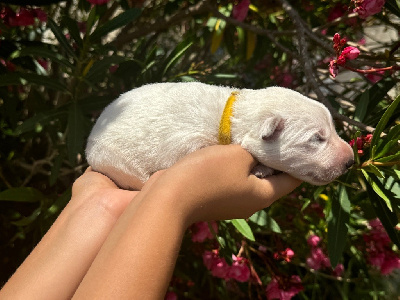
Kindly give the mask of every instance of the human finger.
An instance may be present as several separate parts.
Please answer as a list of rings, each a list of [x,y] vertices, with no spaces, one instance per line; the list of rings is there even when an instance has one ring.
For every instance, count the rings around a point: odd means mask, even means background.
[[[289,175],[290,174],[283,173],[260,179],[253,175],[250,176],[249,179],[253,187],[253,195],[256,200],[257,198],[256,204],[261,209],[269,206],[277,200],[284,196],[288,194],[300,185],[302,181]]]

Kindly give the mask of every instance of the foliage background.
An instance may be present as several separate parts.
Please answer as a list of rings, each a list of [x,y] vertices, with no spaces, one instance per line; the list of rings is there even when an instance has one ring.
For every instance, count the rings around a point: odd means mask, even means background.
[[[354,2],[343,0],[288,1],[284,0],[253,1],[243,19],[232,14],[237,1],[154,0],[150,1],[130,0],[110,1],[101,5],[93,5],[85,0],[73,1],[41,0],[31,1],[15,0],[1,3],[0,50],[0,282],[4,283],[40,239],[69,200],[71,184],[87,166],[84,155],[85,140],[95,119],[106,105],[125,91],[152,82],[197,80],[208,83],[250,88],[279,85],[295,89],[327,105],[335,119],[338,131],[345,140],[360,139],[360,143],[355,142],[356,164],[348,174],[331,184],[320,188],[306,185],[271,208],[259,213],[246,222],[219,222],[217,240],[209,239],[202,243],[192,242],[193,229],[188,231],[170,288],[181,298],[266,298],[266,287],[273,278],[289,278],[293,275],[300,275],[303,289],[295,297],[306,299],[389,299],[398,295],[399,272],[384,276],[369,260],[370,249],[364,238],[371,229],[367,221],[379,217],[392,242],[384,249],[398,257],[400,241],[397,225],[400,203],[399,170],[399,114],[397,83],[400,8],[395,0],[386,1],[383,11],[364,20],[352,12]],[[202,252],[220,247],[220,255],[230,262],[232,253],[244,256],[252,273],[251,280],[244,283],[233,280],[224,280],[211,275],[202,262]],[[347,37],[347,44],[360,48],[361,56],[345,65],[359,72],[348,72],[343,66],[335,79],[329,74],[328,65],[336,56],[331,39],[337,32]],[[306,240],[312,234],[322,238],[321,246],[334,267],[339,262],[344,265],[344,273],[336,277],[330,268],[312,269],[306,262],[311,250]],[[11,26],[6,17],[6,7],[20,13],[22,6],[29,10],[39,6],[48,17],[44,20],[36,16],[32,24]],[[274,254],[290,247],[296,253],[293,259],[274,258]],[[365,136],[375,130],[374,137],[366,141]],[[290,288],[290,279],[280,289]],[[364,73],[371,68],[379,69],[373,73]],[[373,36],[380,29],[383,36]]]

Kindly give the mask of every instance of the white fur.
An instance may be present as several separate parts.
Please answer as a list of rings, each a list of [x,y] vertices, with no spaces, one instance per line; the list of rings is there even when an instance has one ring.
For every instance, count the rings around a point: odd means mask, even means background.
[[[298,178],[314,184],[326,184],[346,171],[346,163],[353,159],[353,152],[350,146],[339,137],[335,131],[331,116],[325,106],[294,91],[278,87],[272,87],[260,90],[238,89],[208,85],[200,83],[159,83],[144,86],[125,93],[107,107],[97,121],[89,137],[86,152],[87,159],[92,168],[110,177],[121,187],[130,188],[132,175],[144,182],[156,170],[168,168],[182,157],[189,153],[206,146],[218,144],[218,129],[224,106],[232,91],[239,91],[233,110],[231,133],[233,144],[239,144],[253,155],[261,164],[290,174]]]

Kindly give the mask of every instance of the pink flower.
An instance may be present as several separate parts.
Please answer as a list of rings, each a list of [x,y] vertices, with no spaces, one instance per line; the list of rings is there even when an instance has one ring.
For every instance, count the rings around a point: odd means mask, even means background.
[[[342,55],[347,59],[352,60],[357,58],[360,53],[359,49],[355,47],[350,46],[345,48],[344,48],[341,54]]]
[[[329,267],[331,266],[329,259],[324,253],[322,249],[323,248],[316,247],[311,249],[311,255],[307,258],[306,262],[307,264],[311,269],[318,270],[322,268]]]
[[[369,73],[365,75],[366,78],[373,83],[375,83],[381,80],[382,79],[385,72],[386,71],[377,71],[373,73]],[[369,69],[371,68],[370,66]]]
[[[165,296],[164,299],[165,300],[177,300],[178,298],[175,292],[171,291],[168,291]]]
[[[355,143],[356,145],[359,157],[360,156],[364,155],[364,151],[363,149],[368,146],[371,143],[373,135],[371,134],[367,134],[366,136],[362,135],[355,140],[354,139],[349,142],[349,144],[352,148],[353,147]]]
[[[319,236],[315,235],[311,235],[307,240],[307,243],[312,247],[316,247],[320,243],[321,239]]]
[[[300,277],[296,275],[292,275],[290,279],[286,280],[282,279],[278,280],[280,278],[273,278],[271,282],[268,285],[266,289],[267,298],[268,300],[275,299],[286,300],[290,300],[294,296],[304,289],[301,283]]]
[[[35,18],[36,18],[43,22],[47,20],[47,16],[43,10],[39,8],[31,9],[26,8],[22,7],[15,13],[11,8],[7,7],[3,7],[1,10],[0,16],[3,21],[6,25],[14,27],[17,26],[27,26],[35,24]]]
[[[32,14],[38,19],[42,22],[46,22],[47,20],[47,16],[45,12],[40,8],[36,8],[32,10]]]
[[[211,251],[205,251],[203,254],[203,262],[207,269],[211,271],[212,275],[219,278],[228,279],[229,266],[224,258],[220,258],[218,254],[218,250],[215,250]]]
[[[239,21],[244,21],[247,16],[249,8],[250,2],[250,0],[243,0],[234,6],[232,13],[233,18]]]
[[[278,260],[278,259],[282,259],[288,262],[290,262],[293,257],[295,254],[293,250],[289,248],[287,248],[283,251],[274,253],[274,258]]]
[[[247,261],[246,259],[241,257],[237,257],[234,255],[232,255],[233,263],[231,267],[229,268],[228,275],[229,278],[232,278],[240,282],[247,282],[250,278],[250,270],[248,266],[247,265]]]
[[[94,5],[102,5],[107,3],[111,0],[87,0],[88,2]]]
[[[370,16],[380,12],[381,11],[384,4],[385,4],[385,0],[353,0],[356,6],[354,10],[353,11],[358,13],[359,17],[363,19],[365,19]]]
[[[339,277],[343,274],[344,270],[344,268],[343,264],[338,264],[335,268],[332,273],[333,273],[334,276]]]
[[[345,14],[346,10],[344,6],[342,4],[338,3],[329,13],[327,20],[329,22],[330,22],[340,17],[341,17]]]
[[[367,259],[370,264],[375,267],[384,275],[390,274],[394,269],[400,268],[400,257],[392,250],[391,245],[391,241],[379,219],[369,221],[369,225],[371,228],[370,232],[366,233],[363,237],[366,244]]]
[[[332,60],[333,61],[330,61],[329,67],[329,71],[332,77],[335,78],[338,74],[338,69],[339,71],[336,61]]]
[[[198,222],[194,224],[193,224],[191,228],[192,232],[192,241],[195,242],[203,242],[207,239],[213,239],[214,237],[213,233],[211,232],[209,227],[208,222]],[[213,229],[216,234],[218,231],[218,227],[217,223],[215,221],[211,222],[210,222]]]

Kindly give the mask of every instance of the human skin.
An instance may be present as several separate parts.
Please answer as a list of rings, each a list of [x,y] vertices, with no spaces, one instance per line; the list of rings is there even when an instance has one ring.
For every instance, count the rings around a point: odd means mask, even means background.
[[[0,292],[0,299],[103,299],[163,299],[172,274],[185,230],[194,222],[201,221],[247,218],[260,209],[267,207],[299,185],[300,181],[284,173],[264,179],[260,179],[250,174],[251,170],[257,163],[248,152],[235,145],[211,146],[192,153],[167,170],[159,172],[152,176],[139,192],[120,190],[105,176],[89,170],[74,183],[71,201],[63,211],[50,230]]]

